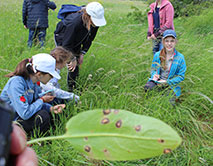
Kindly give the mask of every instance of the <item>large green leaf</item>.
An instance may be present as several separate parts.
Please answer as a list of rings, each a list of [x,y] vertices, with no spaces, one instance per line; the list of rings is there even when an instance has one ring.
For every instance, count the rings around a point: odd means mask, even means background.
[[[92,158],[98,159],[115,160],[130,160],[147,158],[159,155],[170,152],[180,145],[181,139],[177,133],[169,126],[163,122],[154,118],[146,116],[138,115],[128,111],[120,110],[103,110],[99,109],[84,112],[77,115],[69,120],[66,126],[67,131],[63,138],[67,139],[73,146],[73,147]]]

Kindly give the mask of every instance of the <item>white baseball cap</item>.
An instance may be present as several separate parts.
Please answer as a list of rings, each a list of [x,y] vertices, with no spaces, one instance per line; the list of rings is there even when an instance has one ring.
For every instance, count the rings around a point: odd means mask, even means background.
[[[55,57],[54,59],[51,55],[44,53],[39,53],[41,54],[37,54],[32,57],[32,66],[34,71],[37,71],[38,70],[42,72],[48,73],[52,76],[58,79],[60,79],[61,78],[59,74],[57,73],[56,68],[56,62]]]
[[[87,3],[86,10],[86,11],[91,17],[92,22],[96,25],[94,26],[98,26],[98,27],[106,25],[106,21],[104,15],[104,9],[102,5],[100,3],[96,2],[92,2],[88,4]]]

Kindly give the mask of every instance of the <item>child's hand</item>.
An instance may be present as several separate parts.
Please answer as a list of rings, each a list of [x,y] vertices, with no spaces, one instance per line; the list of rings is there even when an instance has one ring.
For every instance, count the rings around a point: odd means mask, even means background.
[[[158,83],[165,84],[168,82],[165,80],[161,80],[163,79],[159,80],[158,79]]]
[[[51,102],[55,97],[56,96],[49,95],[47,94],[41,97],[41,98],[45,104],[46,103]]]
[[[156,38],[154,34],[151,35],[151,39],[157,40],[156,39]]]
[[[72,61],[68,64],[67,65],[68,71],[69,69],[72,73],[74,71],[77,65],[77,60],[73,60],[75,61]]]
[[[153,76],[153,80],[155,81],[159,81],[158,80],[160,77],[160,75],[156,74]]]
[[[54,114],[62,113],[62,111],[65,107],[67,105],[63,104],[59,104],[59,105],[52,106],[50,109],[50,111],[56,113]]]

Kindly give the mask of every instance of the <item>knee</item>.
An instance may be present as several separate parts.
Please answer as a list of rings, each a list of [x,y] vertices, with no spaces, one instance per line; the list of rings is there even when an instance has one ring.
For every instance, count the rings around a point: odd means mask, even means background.
[[[39,111],[40,112],[36,115],[35,119],[35,123],[38,124],[42,125],[50,123],[50,113],[45,110],[43,110]]]

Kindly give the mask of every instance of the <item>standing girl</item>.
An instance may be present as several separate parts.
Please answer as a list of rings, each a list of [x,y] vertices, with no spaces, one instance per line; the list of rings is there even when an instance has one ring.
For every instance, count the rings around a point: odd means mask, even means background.
[[[169,1],[170,0],[156,0],[155,2],[150,5],[150,10],[148,13],[148,30],[147,37],[148,39],[152,39],[153,45],[153,54],[154,54],[162,49],[162,36],[164,31],[168,29],[170,29],[174,30],[174,25],[173,21],[174,15],[174,9],[172,5]]]
[[[41,89],[37,82],[41,82],[45,85],[52,77],[60,79],[60,75],[55,70],[56,65],[56,61],[51,55],[47,54],[38,54],[29,59],[25,59],[18,64],[15,71],[5,76],[10,77],[10,78],[4,88],[0,96],[0,98],[10,105],[14,109],[15,115],[14,119],[20,124],[27,133],[32,133],[34,128],[39,128],[41,132],[47,131],[50,125],[51,120],[52,116],[51,117],[51,112],[56,113],[61,113],[65,105],[61,105],[51,106],[48,102],[52,101],[55,97],[46,95],[42,96],[38,95],[41,93]]]

